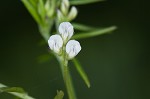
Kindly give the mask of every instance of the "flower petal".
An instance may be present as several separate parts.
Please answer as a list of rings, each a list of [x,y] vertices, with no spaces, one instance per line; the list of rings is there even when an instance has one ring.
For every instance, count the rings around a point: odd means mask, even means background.
[[[68,54],[68,58],[71,59],[73,58],[80,52],[81,48],[80,43],[78,41],[74,40],[71,40],[67,43],[66,48],[66,53]]]
[[[66,41],[70,39],[73,35],[74,31],[73,27],[70,22],[62,22],[59,26],[59,32],[61,35],[64,41]]]
[[[59,53],[61,48],[63,45],[63,41],[60,35],[53,35],[49,38],[48,42],[50,49],[54,51],[55,53]]]

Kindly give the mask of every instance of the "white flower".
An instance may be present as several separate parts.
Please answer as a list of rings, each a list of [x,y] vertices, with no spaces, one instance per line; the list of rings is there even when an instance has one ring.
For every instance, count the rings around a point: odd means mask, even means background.
[[[68,58],[71,59],[73,58],[80,52],[81,48],[80,43],[78,41],[74,40],[71,40],[67,43],[66,48],[66,53],[68,54]]]
[[[48,42],[50,49],[54,51],[54,52],[59,54],[63,45],[63,41],[60,35],[53,35],[49,38]]]
[[[65,42],[69,40],[73,35],[74,31],[73,27],[70,22],[62,22],[59,26],[59,33],[60,33],[62,37]]]

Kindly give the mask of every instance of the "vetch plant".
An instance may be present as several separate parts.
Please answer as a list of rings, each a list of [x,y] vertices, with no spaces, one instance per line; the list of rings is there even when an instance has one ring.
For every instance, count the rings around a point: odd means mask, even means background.
[[[22,2],[25,6],[33,18],[36,22],[38,26],[39,30],[40,33],[46,43],[48,42],[48,47],[49,45],[50,50],[48,55],[53,55],[58,60],[62,74],[65,85],[67,90],[68,96],[69,99],[77,99],[73,85],[72,76],[71,78],[68,61],[72,61],[73,62],[76,69],[87,86],[89,88],[91,87],[90,82],[87,75],[86,74],[77,58],[75,58],[77,55],[81,50],[81,45],[80,44],[77,40],[79,39],[83,39],[91,37],[93,37],[112,32],[116,29],[116,26],[112,26],[104,28],[97,28],[77,23],[71,22],[77,17],[78,11],[75,5],[81,5],[102,1],[104,0],[22,0]],[[26,93],[22,88],[14,87],[8,87],[4,84],[0,84],[0,93],[2,92],[6,92],[20,98],[25,99],[36,99],[26,94]],[[57,95],[53,98],[56,99],[63,99],[64,93],[63,91],[57,91]],[[74,29],[79,31],[78,33],[74,33]],[[86,50],[84,49],[82,49],[82,50]]]
[[[64,82],[65,82],[68,93],[70,99],[74,99],[76,98],[75,93],[73,89],[73,87],[69,72],[68,65],[68,60],[72,59],[80,52],[81,48],[80,43],[78,41],[74,40],[70,40],[73,35],[74,30],[73,27],[70,22],[62,22],[59,26],[59,33],[51,36],[50,37],[48,41],[48,44],[50,48],[54,53],[58,60],[59,60],[62,72],[63,78],[64,78]]]

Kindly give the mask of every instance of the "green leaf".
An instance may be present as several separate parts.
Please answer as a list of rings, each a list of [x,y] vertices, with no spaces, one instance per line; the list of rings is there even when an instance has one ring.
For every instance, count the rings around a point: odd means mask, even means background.
[[[42,20],[45,21],[46,12],[45,9],[43,0],[39,0],[38,7],[38,11],[41,16]]]
[[[75,29],[82,31],[90,31],[96,29],[96,28],[89,26],[78,23],[72,23],[72,25],[73,25]]]
[[[56,99],[63,99],[64,95],[64,92],[60,90],[61,91],[57,91],[57,95],[53,98]]]
[[[70,0],[70,4],[73,5],[81,5],[93,3],[105,1],[106,0]]]
[[[39,16],[37,11],[37,8],[34,7],[29,1],[29,0],[22,0],[23,3],[29,12],[28,10],[37,23],[39,24],[42,24],[40,17]],[[31,0],[30,0],[31,1]]]
[[[90,88],[90,82],[87,75],[86,74],[78,60],[74,58],[73,60],[72,60],[77,70],[84,81],[88,88]]]
[[[0,89],[2,93],[3,92],[12,92],[25,93],[25,92],[22,88],[18,87],[4,87]]]
[[[36,8],[37,6],[38,0],[29,0],[29,2],[30,2],[32,6]]]
[[[13,95],[19,98],[24,99],[36,99],[32,97],[27,94],[22,88],[18,87],[8,87],[5,85],[0,83],[0,93],[5,92]]]
[[[117,27],[116,26],[113,26],[105,28],[101,29],[99,29],[92,31],[88,32],[84,33],[86,32],[83,33],[79,33],[73,36],[73,39],[80,39],[92,37],[98,36],[104,34],[109,33],[117,29]]]

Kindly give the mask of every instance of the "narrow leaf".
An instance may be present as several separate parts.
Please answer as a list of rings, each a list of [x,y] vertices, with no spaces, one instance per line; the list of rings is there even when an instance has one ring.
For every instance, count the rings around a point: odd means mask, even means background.
[[[92,37],[98,36],[104,34],[109,33],[117,29],[117,27],[116,26],[112,26],[107,28],[101,29],[100,29],[88,32],[84,33],[79,33],[72,37],[75,39],[80,39]]]
[[[93,3],[105,1],[106,0],[71,0],[70,3],[72,5],[81,5]]]
[[[8,87],[5,85],[0,83],[0,93],[5,92],[13,95],[19,98],[24,99],[36,99],[32,97],[27,94],[22,88],[16,87]]]
[[[39,0],[38,7],[38,11],[41,16],[41,17],[43,20],[44,22],[45,20],[45,18],[46,14],[44,4],[43,0]]]
[[[27,0],[22,0],[23,3],[32,16],[38,24],[41,24],[42,23],[40,18],[37,12],[37,9],[33,7],[31,3]]]
[[[1,92],[12,92],[25,93],[25,92],[22,88],[18,87],[3,87],[2,89],[1,87]]]
[[[64,92],[60,90],[61,91],[57,91],[57,95],[53,98],[56,99],[63,99],[64,95]]]
[[[75,29],[82,31],[90,31],[96,29],[96,28],[85,25],[78,23],[72,23]]]
[[[87,75],[86,74],[78,60],[74,58],[73,60],[72,60],[77,70],[84,81],[88,87],[89,89],[90,87],[90,82]]]
[[[32,6],[36,8],[37,6],[37,4],[38,0],[29,0],[29,2],[30,2]]]

